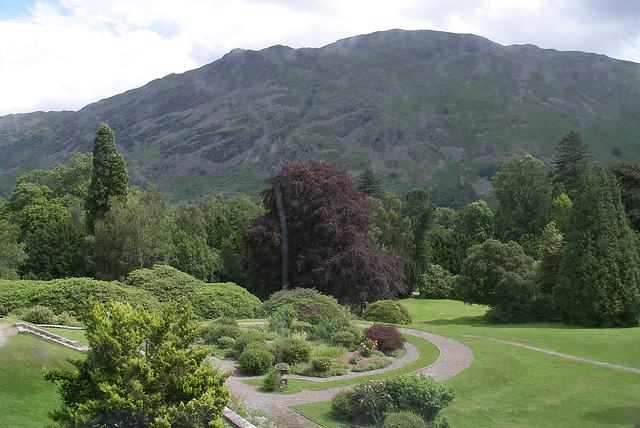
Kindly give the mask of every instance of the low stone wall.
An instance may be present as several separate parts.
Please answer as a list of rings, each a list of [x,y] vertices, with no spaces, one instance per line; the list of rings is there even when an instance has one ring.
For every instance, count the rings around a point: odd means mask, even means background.
[[[29,324],[19,322],[14,324],[19,334],[20,333],[27,334],[31,334],[43,339],[48,340],[73,349],[79,351],[86,351],[88,347],[80,347],[78,341],[73,341],[49,332]]]

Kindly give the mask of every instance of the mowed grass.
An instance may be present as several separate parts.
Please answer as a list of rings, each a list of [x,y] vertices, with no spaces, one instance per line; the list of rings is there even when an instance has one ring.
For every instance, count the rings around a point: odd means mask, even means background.
[[[445,382],[455,387],[457,395],[453,403],[441,413],[455,427],[631,427],[640,422],[640,374],[607,368],[490,340],[497,339],[529,345],[579,357],[640,369],[640,328],[618,329],[583,328],[551,323],[512,325],[488,325],[483,318],[485,307],[464,304],[457,301],[408,299],[401,302],[410,310],[413,321],[408,327],[440,334],[458,339],[469,346],[474,352],[474,361],[470,367]],[[330,402],[299,405],[296,409],[330,427],[344,427],[329,417]]]
[[[7,338],[5,343],[0,349],[0,427],[41,427],[51,422],[47,416],[47,412],[61,406],[61,401],[56,386],[43,378],[42,372],[43,366],[49,369],[60,368],[71,370],[75,368],[66,361],[68,357],[78,358],[84,354],[26,334],[16,334]],[[0,319],[0,323],[8,323],[12,325],[17,320]]]

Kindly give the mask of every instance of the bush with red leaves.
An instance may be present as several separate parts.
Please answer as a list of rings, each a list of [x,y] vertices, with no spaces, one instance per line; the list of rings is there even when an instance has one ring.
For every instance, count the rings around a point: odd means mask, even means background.
[[[402,348],[404,345],[405,340],[401,335],[395,326],[379,324],[374,324],[364,332],[365,339],[370,339],[377,342],[377,349],[386,354],[392,351]]]

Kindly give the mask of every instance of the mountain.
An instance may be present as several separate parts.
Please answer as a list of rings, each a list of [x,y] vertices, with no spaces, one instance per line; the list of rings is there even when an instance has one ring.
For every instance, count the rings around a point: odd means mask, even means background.
[[[256,195],[264,188],[264,180],[288,162],[317,158],[339,164],[353,175],[370,166],[387,187],[401,193],[411,188],[444,189],[461,182],[470,183],[480,195],[491,190],[487,177],[511,154],[531,153],[549,164],[559,139],[575,128],[591,146],[594,158],[605,165],[620,160],[640,162],[640,64],[611,59],[602,55],[541,49],[532,45],[503,46],[478,36],[428,31],[393,30],[344,39],[318,49],[275,46],[259,51],[233,50],[219,60],[195,70],[152,81],[146,85],[87,106],[76,112],[40,112],[0,117],[0,194],[7,198],[20,175],[35,168],[49,168],[69,160],[74,151],[91,152],[94,133],[103,121],[112,126],[134,184],[154,183],[172,200],[195,200],[207,194],[242,192]]]

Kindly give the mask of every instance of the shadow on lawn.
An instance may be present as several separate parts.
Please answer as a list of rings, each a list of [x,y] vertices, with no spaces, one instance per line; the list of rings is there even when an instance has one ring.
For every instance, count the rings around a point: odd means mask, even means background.
[[[574,330],[579,329],[593,329],[593,327],[584,327],[565,324],[559,321],[555,322],[521,323],[494,324],[487,322],[483,315],[479,316],[472,316],[443,319],[436,319],[416,322],[416,324],[431,326],[457,326],[480,327],[489,327],[497,329],[509,328],[510,329],[518,328],[537,329],[570,329]]]

